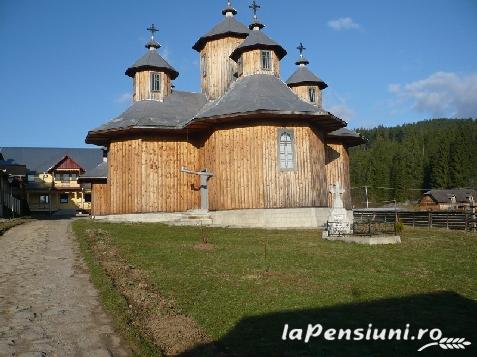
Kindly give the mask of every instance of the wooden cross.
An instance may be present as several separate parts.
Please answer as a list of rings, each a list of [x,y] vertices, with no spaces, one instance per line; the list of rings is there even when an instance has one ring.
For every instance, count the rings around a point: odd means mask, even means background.
[[[254,0],[252,4],[249,6],[250,10],[251,8],[254,14],[254,18],[257,18],[257,10],[262,7],[261,6],[257,4],[255,0]]]
[[[190,170],[187,167],[183,166],[181,168],[181,172],[188,174],[198,175],[200,178],[200,202],[201,210],[203,210],[208,211],[209,207],[208,196],[208,180],[214,175],[206,169],[204,169],[200,171],[196,171]]]
[[[147,27],[147,31],[150,31],[151,33],[151,38],[154,39],[154,35],[156,31],[157,32],[159,31],[155,26],[153,23],[148,29]]]
[[[300,45],[296,48],[299,50],[301,58],[303,55],[303,51],[306,50],[306,49],[302,43],[300,41]]]

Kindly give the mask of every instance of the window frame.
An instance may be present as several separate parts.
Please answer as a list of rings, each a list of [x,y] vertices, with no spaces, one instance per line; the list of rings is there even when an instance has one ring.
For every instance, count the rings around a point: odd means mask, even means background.
[[[267,71],[273,71],[272,55],[272,51],[270,50],[260,50],[260,65],[262,70]],[[266,56],[264,56],[264,54],[268,54],[268,66],[269,67],[265,66],[265,62],[264,60]]]
[[[312,86],[309,86],[308,89],[308,98],[311,104],[312,103],[317,103],[317,92],[316,87]],[[313,99],[312,101],[312,97],[313,95]]]
[[[44,205],[49,204],[49,195],[39,195],[39,203],[40,205]]]
[[[62,204],[68,204],[69,202],[69,194],[65,194],[63,193],[59,195],[59,203]],[[62,197],[62,196],[66,196],[66,200]]]
[[[162,82],[162,73],[160,72],[151,72],[150,77],[150,86],[151,92],[156,93],[160,93],[162,89],[161,80]],[[156,85],[155,87],[156,82],[158,85],[158,89],[156,89]],[[158,79],[157,83],[156,81],[156,76]]]
[[[279,170],[284,172],[291,171],[297,171],[297,165],[295,157],[295,139],[294,130],[290,129],[285,129],[281,128],[283,129],[278,129],[277,134],[277,162]],[[291,167],[282,167],[282,153],[281,148],[282,144],[282,136],[287,133],[290,137],[291,157]],[[287,153],[286,150],[283,154],[285,155],[285,161],[288,162],[286,158]]]

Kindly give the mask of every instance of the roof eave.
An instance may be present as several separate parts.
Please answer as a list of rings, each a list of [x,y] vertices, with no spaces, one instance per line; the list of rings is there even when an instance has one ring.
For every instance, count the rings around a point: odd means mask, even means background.
[[[311,119],[315,119],[314,123],[322,127],[324,133],[328,133],[346,126],[346,122],[330,113],[326,112],[312,112],[290,111],[281,111],[259,110],[240,113],[234,113],[195,118],[188,123],[185,127],[192,127],[195,123],[210,122],[227,122],[239,119],[282,119],[286,118],[293,119],[299,118],[307,120]]]
[[[243,53],[252,50],[259,49],[263,49],[274,50],[280,60],[281,60],[287,55],[287,51],[282,47],[279,45],[254,44],[249,46],[239,47],[234,50],[230,56],[231,60],[237,61]]]
[[[227,32],[224,32],[226,33],[216,34],[216,35],[200,37],[197,41],[192,47],[192,49],[196,50],[198,52],[202,51],[206,44],[210,41],[228,37],[233,37],[241,39],[245,39],[249,34],[250,33]]]
[[[146,66],[139,66],[137,67],[132,67],[128,68],[125,72],[125,76],[126,75],[132,78],[133,78],[136,72],[147,70],[157,70],[162,71],[168,73],[171,77],[172,80],[174,80],[179,76],[179,72],[174,69],[166,67]]]

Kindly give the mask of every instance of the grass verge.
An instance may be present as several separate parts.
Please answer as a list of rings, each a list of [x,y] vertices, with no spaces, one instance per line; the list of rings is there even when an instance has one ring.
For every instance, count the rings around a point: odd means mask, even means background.
[[[79,242],[80,250],[89,269],[92,282],[98,290],[103,304],[112,317],[116,328],[126,340],[136,356],[162,356],[160,349],[145,338],[141,333],[139,328],[133,324],[129,305],[124,296],[119,293],[115,287],[114,281],[109,277],[92,250],[90,239],[86,231],[82,229],[83,225],[77,221],[73,223],[73,230]]]
[[[18,218],[16,219],[0,220],[0,236],[2,236],[5,232],[14,227],[20,225],[29,221],[30,220],[22,218]]]
[[[177,311],[193,318],[220,349],[225,355],[271,355],[275,356],[344,355],[415,355],[419,341],[363,341],[359,343],[351,341],[336,342],[319,339],[306,344],[298,341],[282,341],[281,336],[285,323],[292,328],[306,328],[308,324],[320,323],[327,328],[366,328],[370,323],[381,328],[404,328],[408,322],[414,328],[439,328],[449,337],[465,337],[473,342],[476,336],[477,300],[477,234],[442,230],[406,229],[402,244],[389,246],[370,246],[324,241],[319,238],[319,232],[310,230],[277,230],[171,227],[158,224],[113,224],[79,220],[73,224],[79,237],[89,230],[102,230],[111,237],[110,243],[122,259],[145,273],[149,284],[164,297],[173,302]],[[204,350],[205,345],[188,350],[186,355],[207,355]],[[115,304],[118,310],[127,310],[127,305]]]

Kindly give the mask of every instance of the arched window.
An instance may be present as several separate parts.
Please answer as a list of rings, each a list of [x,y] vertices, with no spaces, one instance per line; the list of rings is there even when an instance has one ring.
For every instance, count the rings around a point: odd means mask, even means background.
[[[294,139],[293,132],[288,130],[280,130],[279,133],[279,165],[281,170],[290,170],[294,169]]]

